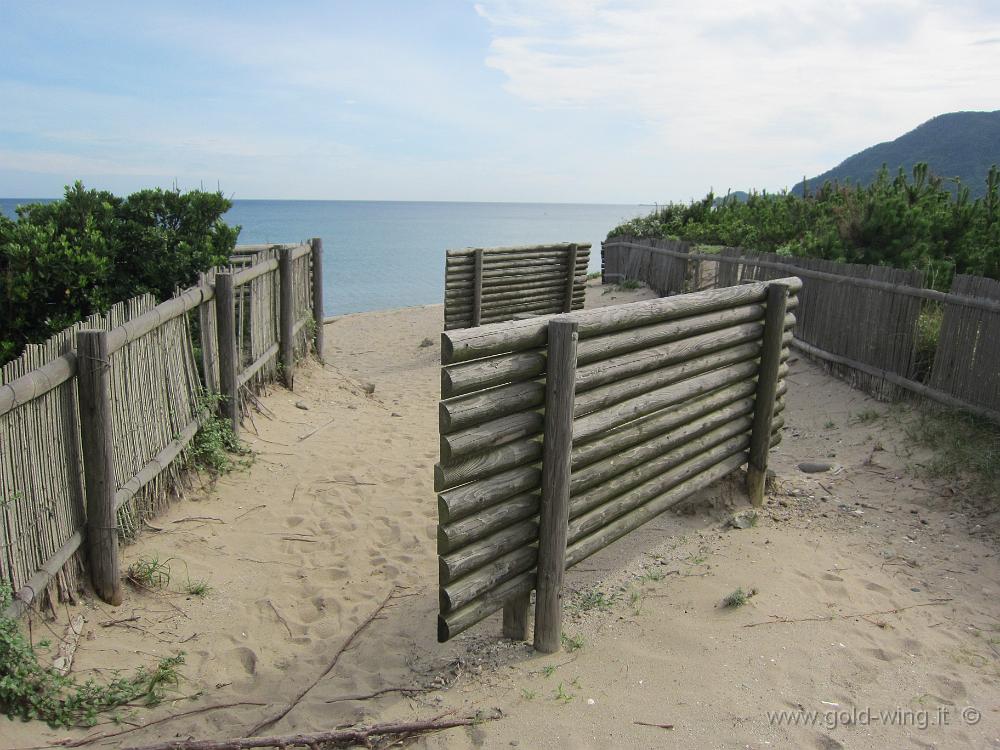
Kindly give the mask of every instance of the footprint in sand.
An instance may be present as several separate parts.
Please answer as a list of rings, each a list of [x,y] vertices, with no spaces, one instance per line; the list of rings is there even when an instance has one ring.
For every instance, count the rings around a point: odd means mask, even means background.
[[[863,652],[878,660],[886,662],[890,662],[900,658],[901,655],[890,650],[879,648],[865,648]]]

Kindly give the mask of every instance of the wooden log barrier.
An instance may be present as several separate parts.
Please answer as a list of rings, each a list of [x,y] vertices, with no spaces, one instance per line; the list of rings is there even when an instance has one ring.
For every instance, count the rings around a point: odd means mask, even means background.
[[[95,591],[102,600],[114,606],[121,605],[123,597],[119,566],[119,535],[115,505],[116,480],[114,470],[114,451],[111,394],[111,376],[110,349],[107,332],[99,330],[80,330],[77,335],[79,407],[86,493],[87,519],[86,533],[91,580]]]
[[[534,647],[545,654],[559,650],[561,644],[562,598],[570,488],[570,464],[573,434],[573,409],[575,389],[578,325],[575,321],[555,319],[548,324],[548,346],[549,354],[546,383],[545,434],[543,461],[534,635]]]
[[[239,369],[235,311],[235,297],[234,274],[230,272],[218,272],[215,279],[216,309],[219,367],[220,410],[229,423],[234,435],[238,437],[240,428]]]
[[[483,271],[484,251],[480,248],[474,251],[473,291],[472,304],[472,326],[479,326],[482,317]]]
[[[773,283],[768,286],[766,311],[756,392],[752,434],[747,469],[747,488],[752,504],[759,508],[763,503],[768,455],[777,384],[780,377],[779,371],[783,353],[787,353],[787,347],[784,342],[785,335],[784,326],[785,312],[789,287],[780,283]]]

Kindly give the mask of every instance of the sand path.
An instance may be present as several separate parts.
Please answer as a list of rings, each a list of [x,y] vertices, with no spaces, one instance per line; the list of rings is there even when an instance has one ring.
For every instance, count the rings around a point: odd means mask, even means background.
[[[496,615],[445,646],[435,643],[436,586],[435,515],[432,468],[437,456],[438,340],[441,306],[342,317],[327,327],[328,367],[305,366],[292,393],[277,387],[263,399],[269,412],[255,414],[254,464],[176,502],[126,553],[126,562],[154,556],[169,564],[172,579],[166,592],[129,591],[125,605],[115,610],[89,600],[31,628],[35,640],[61,633],[65,619],[79,611],[87,621],[75,672],[133,667],[182,650],[188,655],[181,695],[200,695],[123,715],[134,725],[209,706],[242,703],[184,716],[98,742],[94,746],[123,747],[179,737],[219,738],[243,735],[322,675],[350,635],[392,593],[387,605],[340,656],[335,667],[269,732],[318,731],[353,722],[427,718],[445,712],[504,711],[503,720],[415,740],[424,747],[606,747],[763,748],[1000,747],[1000,572],[994,539],[962,506],[908,469],[916,460],[902,435],[907,412],[877,403],[801,360],[792,362],[785,439],[771,461],[779,479],[757,526],[739,531],[727,526],[735,493],[725,484],[706,493],[682,512],[667,514],[586,561],[568,574],[571,604],[566,631],[581,647],[543,658],[524,645],[500,640]],[[3,722],[0,747],[24,747],[130,728],[104,724],[90,733]],[[825,711],[812,726],[777,724],[767,711]],[[647,296],[649,292],[607,293],[591,288],[588,307]],[[759,592],[741,609],[720,608],[720,600],[738,586]],[[795,467],[801,460],[829,460],[835,471],[807,476]],[[187,581],[206,581],[211,590],[203,598],[182,593]],[[961,713],[970,705],[982,714],[973,725]],[[774,623],[775,617],[811,621]]]

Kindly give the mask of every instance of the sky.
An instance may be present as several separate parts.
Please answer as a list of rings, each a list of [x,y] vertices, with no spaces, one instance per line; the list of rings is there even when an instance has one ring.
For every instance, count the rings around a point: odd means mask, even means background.
[[[644,0],[465,0],[165,2],[65,2],[0,0],[0,197],[55,197],[72,181],[124,194],[147,186],[217,189],[238,198],[648,203],[699,198],[710,189],[781,189],[828,169],[860,149],[896,137],[944,111],[1000,109],[1000,3],[995,0],[738,0],[709,3]]]

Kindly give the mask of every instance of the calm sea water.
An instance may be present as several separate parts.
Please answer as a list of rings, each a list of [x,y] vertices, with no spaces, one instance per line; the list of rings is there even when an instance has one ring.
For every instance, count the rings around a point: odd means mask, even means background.
[[[445,250],[474,246],[484,247],[559,242],[591,242],[591,270],[600,269],[600,241],[620,222],[649,212],[650,207],[625,205],[490,203],[236,200],[224,220],[242,227],[239,243],[293,242],[319,236],[324,242],[324,304],[327,315],[437,303],[442,302]],[[15,207],[27,199],[0,199],[0,211],[12,217]]]

